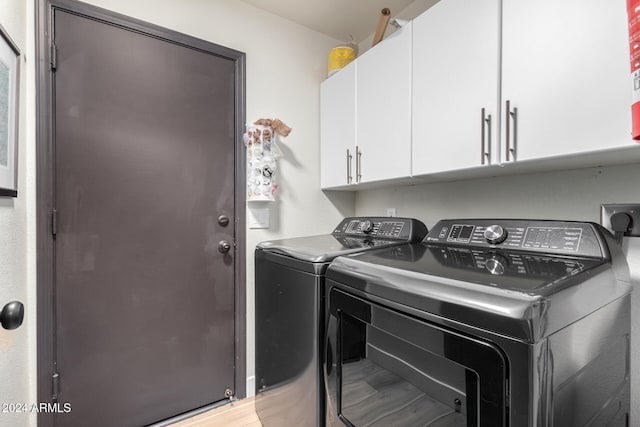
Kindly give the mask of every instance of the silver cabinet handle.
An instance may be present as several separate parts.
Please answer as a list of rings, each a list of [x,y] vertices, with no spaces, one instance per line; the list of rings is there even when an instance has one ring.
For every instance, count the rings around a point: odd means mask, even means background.
[[[352,182],[351,167],[351,161],[353,156],[350,154],[350,150],[348,148],[347,150],[347,184],[349,184]]]
[[[510,161],[512,156],[514,161],[516,160],[517,140],[517,130],[518,108],[514,107],[512,112],[510,100],[506,100],[506,160]],[[511,121],[513,121],[513,145],[512,147],[510,139],[511,137]]]
[[[482,107],[481,112],[481,165],[491,164],[491,125],[491,115],[486,115],[486,109]]]
[[[362,173],[361,166],[361,162],[362,152],[360,151],[358,146],[356,146],[356,181],[357,183],[361,182]]]

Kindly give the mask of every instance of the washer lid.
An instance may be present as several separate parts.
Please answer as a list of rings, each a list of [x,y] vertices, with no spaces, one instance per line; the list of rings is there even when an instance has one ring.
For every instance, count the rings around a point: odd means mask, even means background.
[[[288,256],[303,261],[316,263],[329,262],[338,256],[350,254],[367,250],[376,249],[401,244],[401,241],[364,237],[356,237],[325,235],[313,236],[262,242],[257,245],[257,249],[266,250],[282,255]]]
[[[467,324],[484,328],[525,341],[533,342],[569,324],[629,292],[630,284],[617,280],[608,261],[591,258],[561,257],[516,251],[485,250],[423,243],[404,245],[335,259],[327,271],[326,278],[342,284],[345,289],[354,289],[366,297],[398,304]]]
[[[315,263],[324,263],[329,262],[338,256],[351,254],[357,252],[397,245],[407,242],[420,242],[427,233],[427,228],[421,221],[409,218],[387,217],[349,217],[342,220],[335,228],[332,234],[320,235],[261,242],[256,247],[261,250],[267,250],[277,254],[291,257],[297,260]]]

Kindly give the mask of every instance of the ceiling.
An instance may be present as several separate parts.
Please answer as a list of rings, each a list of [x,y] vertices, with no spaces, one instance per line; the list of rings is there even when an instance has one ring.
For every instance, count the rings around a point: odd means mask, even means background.
[[[353,37],[357,44],[375,32],[381,10],[386,7],[390,9],[392,18],[413,3],[413,0],[277,0],[242,0],[246,3],[332,37],[341,41],[348,42]]]

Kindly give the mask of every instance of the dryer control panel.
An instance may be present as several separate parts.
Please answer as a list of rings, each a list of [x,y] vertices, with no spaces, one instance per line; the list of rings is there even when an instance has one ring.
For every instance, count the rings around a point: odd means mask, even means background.
[[[607,252],[603,247],[604,243],[599,233],[597,224],[582,222],[527,220],[482,219],[478,220],[468,219],[462,220],[443,220],[438,222],[429,233],[424,241],[430,243],[437,243],[478,247],[499,248],[507,250],[520,250],[577,256],[583,256],[603,258]]]
[[[427,235],[427,227],[421,222],[415,219],[391,217],[352,217],[350,218],[345,218],[335,229],[332,234],[335,236],[369,237],[379,239],[385,239],[404,240],[408,242],[419,242]]]

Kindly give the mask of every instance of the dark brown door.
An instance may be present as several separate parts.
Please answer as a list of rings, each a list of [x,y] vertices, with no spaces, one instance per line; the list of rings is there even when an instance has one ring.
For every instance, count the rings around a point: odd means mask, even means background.
[[[57,65],[54,75],[55,195],[56,214],[55,257],[56,362],[59,375],[59,403],[70,403],[71,412],[57,415],[57,426],[144,426],[226,398],[225,390],[234,388],[234,107],[234,62],[225,58],[114,25],[58,10],[54,12]],[[222,254],[218,247],[220,241],[230,242],[231,250]],[[222,214],[230,219],[228,226],[218,219]]]

